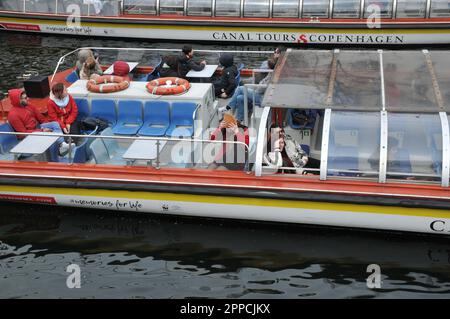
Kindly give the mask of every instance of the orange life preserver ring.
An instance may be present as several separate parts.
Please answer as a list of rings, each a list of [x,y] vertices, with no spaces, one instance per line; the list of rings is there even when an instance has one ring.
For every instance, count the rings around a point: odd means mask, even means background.
[[[191,88],[190,82],[186,80],[181,78],[173,77],[168,77],[164,78],[161,78],[150,81],[146,86],[149,93],[157,95],[172,95],[181,94],[186,92]],[[167,85],[172,83],[176,85],[173,86],[163,87],[163,85]]]
[[[89,80],[87,83],[87,90],[91,92],[100,93],[110,93],[124,90],[128,88],[130,84],[130,81],[125,81],[122,77],[111,75],[104,75],[106,76],[101,76],[94,79]]]

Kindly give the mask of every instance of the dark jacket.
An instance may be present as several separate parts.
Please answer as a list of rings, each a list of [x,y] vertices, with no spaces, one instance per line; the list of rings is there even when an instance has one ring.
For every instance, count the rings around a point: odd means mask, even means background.
[[[159,66],[159,70],[158,70],[160,77],[178,77],[178,56],[174,55],[168,55],[162,57],[161,65]]]
[[[191,70],[198,71],[200,71],[204,69],[205,65],[201,63],[200,64],[193,61],[193,59],[188,58],[182,51],[178,57],[178,77],[182,78],[186,78],[186,74]]]
[[[225,53],[220,56],[219,62],[224,68],[221,76],[218,80],[214,82],[215,91],[217,97],[223,92],[220,90],[224,89],[226,94],[229,96],[233,93],[237,85],[236,81],[236,77],[238,73],[238,69],[234,64],[234,58],[232,54],[228,53]]]

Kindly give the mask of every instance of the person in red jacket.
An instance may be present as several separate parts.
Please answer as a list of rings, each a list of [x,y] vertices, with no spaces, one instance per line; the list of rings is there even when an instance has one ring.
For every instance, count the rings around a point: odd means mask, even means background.
[[[217,153],[214,161],[209,167],[210,169],[214,168],[218,168],[234,170],[242,170],[244,169],[248,154],[247,149],[238,144],[224,143]],[[220,121],[219,126],[210,136],[210,140],[215,140],[232,141],[244,143],[249,147],[249,135],[248,128],[235,119],[232,115],[226,114],[226,116]],[[231,120],[227,118],[232,118]]]
[[[8,121],[15,131],[21,133],[44,132],[49,132],[62,133],[62,130],[57,122],[50,122],[37,110],[35,106],[29,104],[27,95],[22,89],[13,89],[9,91],[9,96],[12,106],[12,107],[8,115]],[[57,142],[60,146],[60,154],[68,152],[69,144],[65,143],[63,138],[59,138]],[[22,140],[25,136],[21,135],[17,137]]]
[[[62,131],[66,134],[70,134],[79,135],[80,131],[79,122],[77,121],[78,109],[76,104],[73,98],[67,92],[65,87],[63,83],[57,83],[52,87],[49,100],[47,106],[49,119],[58,123]],[[77,138],[73,138],[73,141],[77,142]],[[66,142],[69,140],[66,138]]]

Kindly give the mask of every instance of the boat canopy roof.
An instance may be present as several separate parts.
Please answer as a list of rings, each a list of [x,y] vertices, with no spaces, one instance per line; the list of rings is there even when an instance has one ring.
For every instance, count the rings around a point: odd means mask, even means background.
[[[273,77],[264,96],[263,105],[271,107],[308,109],[327,109],[347,111],[382,111],[408,113],[427,113],[450,112],[450,65],[448,61],[450,57],[450,51],[429,51],[425,50],[407,51],[363,50],[295,50],[289,49],[279,60]]]

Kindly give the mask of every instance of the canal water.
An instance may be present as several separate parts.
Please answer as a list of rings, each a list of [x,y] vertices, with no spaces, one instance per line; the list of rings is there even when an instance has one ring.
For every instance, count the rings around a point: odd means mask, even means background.
[[[173,217],[69,208],[62,208],[0,202],[0,298],[282,298],[450,298],[450,239],[426,236],[273,224]],[[138,47],[178,47],[182,44],[156,44],[133,41],[93,40],[58,37],[23,35],[0,33],[0,91],[19,86],[26,71],[33,70],[43,74],[51,74],[59,56],[81,46]],[[71,273],[66,271],[70,264],[77,264],[81,272],[81,289],[69,289],[66,282]],[[367,268],[380,270],[379,285],[372,271]],[[225,48],[221,46],[199,45],[195,48]],[[273,48],[261,46],[253,49],[268,50]],[[227,49],[244,49],[227,45]]]

